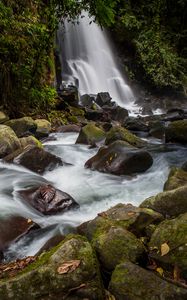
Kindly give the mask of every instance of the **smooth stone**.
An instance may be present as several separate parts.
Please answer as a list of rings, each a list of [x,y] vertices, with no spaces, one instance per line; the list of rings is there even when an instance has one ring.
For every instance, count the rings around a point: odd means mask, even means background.
[[[2,158],[10,154],[14,151],[20,148],[21,146],[20,142],[14,131],[8,126],[4,125],[0,125],[0,158]]]
[[[96,126],[95,125],[94,123],[90,123],[83,127],[82,128],[76,141],[76,143],[85,144],[93,144],[94,141],[96,143],[102,141],[105,137],[105,132],[101,129]]]
[[[36,138],[41,139],[46,137],[50,134],[51,130],[51,123],[48,121],[44,119],[37,119],[36,118],[35,123],[37,126],[37,128],[35,134]]]
[[[34,120],[30,117],[24,117],[22,118],[16,119],[12,119],[6,122],[5,125],[10,126],[15,132],[18,137],[25,137],[23,136],[30,134],[28,135],[35,134],[37,127],[37,126]]]

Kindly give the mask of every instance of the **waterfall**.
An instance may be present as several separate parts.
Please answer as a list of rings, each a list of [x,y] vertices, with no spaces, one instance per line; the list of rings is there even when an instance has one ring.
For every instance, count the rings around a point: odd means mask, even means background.
[[[117,102],[121,106],[132,108],[135,99],[132,91],[121,72],[119,71],[109,39],[108,39],[106,31],[101,29],[100,27],[89,18],[87,13],[84,13],[84,18],[79,17],[78,22],[73,23],[65,21],[64,26],[60,26],[57,35],[57,43],[59,47],[61,63],[62,65],[62,81],[75,85],[79,88],[80,95],[86,94],[96,94],[100,92],[109,92],[113,100]]]

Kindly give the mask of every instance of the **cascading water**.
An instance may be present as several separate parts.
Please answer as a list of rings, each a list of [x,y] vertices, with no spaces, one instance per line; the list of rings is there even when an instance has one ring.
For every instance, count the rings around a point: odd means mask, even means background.
[[[109,92],[113,100],[121,106],[132,109],[135,98],[131,89],[121,72],[119,70],[116,63],[106,31],[101,29],[97,24],[93,22],[90,25],[91,20],[86,12],[84,12],[84,18],[79,18],[77,23],[74,24],[70,22],[65,21],[65,24],[59,28],[57,36],[57,43],[59,46],[62,68],[63,71],[62,76],[63,81],[70,83],[77,86],[81,95],[86,94],[96,94],[100,92]]]

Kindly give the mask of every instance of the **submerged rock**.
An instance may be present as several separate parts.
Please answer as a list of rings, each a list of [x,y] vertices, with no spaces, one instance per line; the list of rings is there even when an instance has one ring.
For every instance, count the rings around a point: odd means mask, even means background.
[[[10,154],[14,151],[20,148],[21,146],[20,142],[14,131],[8,126],[4,125],[0,125],[0,158],[6,157],[5,156]]]
[[[114,296],[116,300],[126,300],[124,299],[133,300],[162,300],[160,299],[167,300],[185,300],[187,297],[187,289],[180,287],[166,281],[152,272],[144,269],[130,262],[125,262],[118,265],[115,269],[112,275],[111,281],[109,285],[109,290]]]
[[[155,259],[158,263],[173,272],[173,267],[177,267],[184,278],[187,279],[187,213],[171,220],[166,220],[159,224],[152,236],[149,244],[150,252],[151,257]],[[162,252],[162,247],[166,242],[167,248],[167,252],[165,253]]]
[[[96,155],[91,158],[86,162],[85,167],[87,168],[91,168],[92,170],[96,170],[100,172],[109,173],[116,175],[129,175],[146,171],[146,170],[152,166],[153,160],[150,154],[146,151],[134,149],[127,143],[122,141],[117,141],[106,147],[101,147]]]
[[[29,300],[36,299],[72,299],[81,300],[85,299],[96,300],[104,300],[103,289],[100,278],[99,269],[97,266],[97,260],[90,245],[86,239],[77,235],[73,236],[67,236],[67,238],[55,248],[39,257],[38,260],[29,266],[20,274],[15,277],[0,281],[0,290],[1,300],[20,300],[25,299]]]
[[[101,129],[95,126],[95,124],[91,123],[89,124],[88,124],[82,128],[78,137],[76,143],[85,144],[93,144],[94,142],[96,143],[104,139],[105,137],[105,132]]]
[[[57,167],[58,166],[63,166],[63,163],[60,157],[58,157],[48,152],[41,148],[37,147],[30,147],[27,149],[22,153],[14,159],[14,163],[21,165],[36,173],[42,174],[46,171],[51,171]]]
[[[28,134],[29,132],[29,135],[34,134],[35,134],[37,127],[37,126],[34,120],[30,117],[24,117],[22,118],[9,120],[9,121],[5,123],[6,125],[11,127],[15,132],[18,137],[23,137],[23,136]]]
[[[146,146],[147,144],[148,143],[144,141],[140,139],[140,138],[133,134],[128,130],[120,126],[116,126],[112,128],[111,128],[109,132],[107,133],[106,137],[105,144],[108,145],[114,142],[114,141],[121,140],[126,142],[133,146],[138,148],[142,148]]]
[[[171,122],[166,129],[166,142],[172,142],[187,143],[187,119],[183,120],[182,120]]]
[[[71,209],[80,207],[79,206],[77,202],[68,194],[62,191],[57,189],[49,184],[47,184],[36,188],[26,189],[28,190],[19,191],[19,193],[23,199],[36,209],[42,213],[46,215],[49,215],[64,212]]]

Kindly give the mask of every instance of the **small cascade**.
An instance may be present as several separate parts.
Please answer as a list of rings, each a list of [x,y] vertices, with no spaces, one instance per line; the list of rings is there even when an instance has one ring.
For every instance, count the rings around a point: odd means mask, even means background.
[[[113,100],[117,102],[119,105],[130,109],[133,105],[135,98],[131,89],[121,72],[119,71],[111,45],[105,30],[103,30],[89,18],[87,13],[85,11],[83,19],[81,16],[75,24],[65,21],[65,24],[59,28],[57,35],[57,43],[59,47],[61,63],[63,72],[62,74],[62,78],[65,83],[72,84],[78,87],[81,95],[86,94],[96,94],[100,92],[109,92]]]

